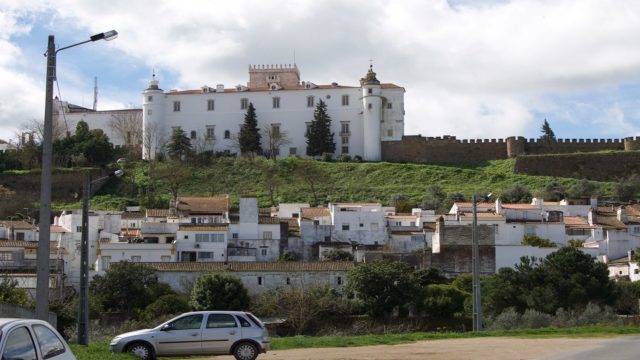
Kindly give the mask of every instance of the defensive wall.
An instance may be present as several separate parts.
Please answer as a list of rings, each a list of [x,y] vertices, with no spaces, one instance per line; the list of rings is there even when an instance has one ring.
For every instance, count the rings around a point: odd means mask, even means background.
[[[436,163],[448,163],[466,161],[480,161],[504,159],[521,155],[560,154],[583,152],[592,152],[608,150],[640,150],[640,137],[629,137],[622,139],[558,139],[550,141],[539,139],[528,139],[518,136],[509,137],[505,139],[458,139],[454,136],[430,137],[424,137],[420,135],[408,135],[397,141],[382,141],[382,160],[393,162]]]

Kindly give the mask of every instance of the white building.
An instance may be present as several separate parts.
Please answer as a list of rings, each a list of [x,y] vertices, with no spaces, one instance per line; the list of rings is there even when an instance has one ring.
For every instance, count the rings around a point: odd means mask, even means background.
[[[214,88],[205,85],[199,89],[182,91],[172,90],[166,92],[159,88],[159,81],[154,78],[143,93],[143,158],[153,159],[167,141],[173,128],[180,127],[197,144],[196,148],[202,151],[208,150],[234,153],[238,152],[235,139],[250,102],[256,109],[258,126],[261,130],[268,129],[273,133],[286,133],[289,143],[280,145],[275,156],[306,155],[306,129],[313,119],[314,110],[320,100],[325,102],[331,119],[336,149],[335,155],[347,154],[351,156],[360,156],[369,161],[378,161],[381,157],[381,141],[400,140],[404,133],[404,88],[391,83],[380,83],[371,67],[358,86],[340,85],[336,83],[321,85],[301,80],[299,68],[295,65],[249,65],[249,83],[229,88],[219,85]],[[261,143],[263,150],[269,149],[267,137],[264,133]]]

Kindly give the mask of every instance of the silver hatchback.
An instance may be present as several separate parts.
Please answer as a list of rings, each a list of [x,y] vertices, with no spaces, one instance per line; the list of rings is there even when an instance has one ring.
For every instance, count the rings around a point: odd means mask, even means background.
[[[0,318],[0,357],[1,359],[66,360],[76,360],[68,345],[59,333],[47,322],[35,319],[26,319]]]
[[[265,353],[271,348],[267,330],[263,323],[251,313],[236,311],[202,311],[185,313],[154,328],[130,332],[118,335],[111,342],[109,346],[113,353],[128,352],[144,360],[154,359],[158,356],[213,355],[233,354],[237,360],[254,360],[261,353]]]

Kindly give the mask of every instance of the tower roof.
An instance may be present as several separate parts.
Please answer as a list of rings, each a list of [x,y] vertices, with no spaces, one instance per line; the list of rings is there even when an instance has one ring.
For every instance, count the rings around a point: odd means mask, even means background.
[[[380,85],[380,81],[376,78],[376,74],[373,70],[371,64],[370,67],[365,77],[360,80],[361,86],[366,85]]]
[[[152,75],[152,80],[149,81],[149,87],[145,90],[163,90],[159,88],[159,83],[156,79],[155,70]]]

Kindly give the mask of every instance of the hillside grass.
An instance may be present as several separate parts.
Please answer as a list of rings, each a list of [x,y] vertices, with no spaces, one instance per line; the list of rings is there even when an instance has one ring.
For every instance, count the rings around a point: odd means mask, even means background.
[[[526,187],[535,195],[554,179],[567,190],[580,179],[515,174],[513,170],[515,159],[436,165],[380,162],[376,163],[315,162],[322,174],[317,179],[319,203],[338,202],[380,202],[387,206],[395,194],[402,194],[419,206],[429,185],[438,185],[447,193],[459,192],[470,198],[472,194],[491,193],[498,195],[517,184]],[[264,174],[261,170],[270,159],[244,159],[222,158],[207,166],[186,166],[190,175],[189,180],[180,188],[179,195],[208,196],[216,194],[229,194],[233,204],[237,204],[240,195],[256,196],[261,207],[271,206]],[[154,181],[150,176],[149,163],[140,161],[128,164],[123,177],[109,182],[91,199],[91,209],[120,210],[127,205],[137,205],[144,189],[153,186],[152,190],[160,203],[168,205],[170,194],[162,180]],[[314,203],[308,185],[298,178],[289,174],[280,178],[277,183],[274,199],[275,204],[289,202]],[[599,188],[602,195],[611,195],[614,182],[594,182]],[[78,202],[54,205],[55,210],[81,207]],[[288,159],[277,161],[278,166],[286,167]]]

